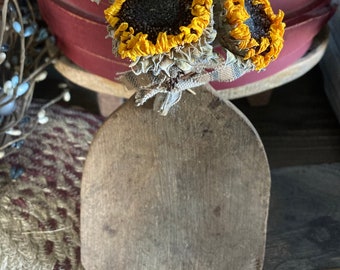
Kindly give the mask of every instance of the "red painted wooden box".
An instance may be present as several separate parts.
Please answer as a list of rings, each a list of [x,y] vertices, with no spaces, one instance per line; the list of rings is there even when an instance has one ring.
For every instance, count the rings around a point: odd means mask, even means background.
[[[129,61],[120,59],[112,54],[111,43],[111,39],[105,37],[107,36],[106,23],[103,14],[103,10],[109,6],[108,2],[104,0],[98,5],[88,0],[38,0],[42,16],[49,26],[52,33],[56,36],[59,47],[66,56],[79,66],[95,74],[109,79],[114,80],[117,72],[128,70]],[[292,64],[304,55],[310,47],[313,39],[334,13],[335,8],[330,4],[331,0],[292,0],[288,1],[276,0],[271,0],[274,11],[281,9],[286,13],[285,17],[286,27],[284,48],[276,61],[270,64],[265,71],[260,72],[251,72],[231,83],[217,82],[210,83],[216,90],[220,90],[244,85],[267,77],[276,73]]]

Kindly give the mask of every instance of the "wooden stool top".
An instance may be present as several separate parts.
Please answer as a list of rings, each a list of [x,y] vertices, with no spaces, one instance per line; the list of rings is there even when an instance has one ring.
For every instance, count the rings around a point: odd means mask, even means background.
[[[85,269],[154,270],[184,269],[239,270],[262,269],[264,252],[270,188],[270,173],[265,153],[261,142],[256,132],[249,122],[231,103],[220,100],[201,87],[196,96],[185,92],[183,98],[166,117],[158,115],[149,106],[135,107],[133,98],[111,115],[99,131],[94,140],[87,158],[83,174],[81,200],[82,207],[81,216],[82,261]]]
[[[228,88],[216,91],[209,83],[206,87],[216,95],[224,99],[230,99],[230,100],[254,95],[286,84],[302,76],[314,67],[320,60],[323,56],[327,47],[329,40],[329,31],[326,26],[315,38],[309,52],[294,63],[272,75],[257,81],[240,86]],[[66,78],[76,84],[97,92],[125,98],[130,98],[135,92],[131,90],[127,90],[125,86],[119,83],[88,72],[74,64],[70,60],[65,57],[61,57],[56,61],[55,66],[56,70],[62,74]],[[115,74],[112,75],[114,78]]]

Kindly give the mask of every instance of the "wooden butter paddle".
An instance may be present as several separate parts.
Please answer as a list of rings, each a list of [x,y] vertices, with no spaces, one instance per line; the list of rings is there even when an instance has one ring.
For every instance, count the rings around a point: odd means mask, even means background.
[[[81,223],[82,261],[85,269],[168,270],[186,269],[217,270],[255,270],[262,269],[263,264],[270,189],[270,176],[268,163],[263,146],[255,130],[242,113],[229,102],[220,100],[202,87],[196,90],[197,94],[184,93],[182,99],[165,118],[153,111],[150,104],[140,107],[136,107],[132,98],[111,115],[98,132],[92,144],[86,162],[83,174],[81,197]]]

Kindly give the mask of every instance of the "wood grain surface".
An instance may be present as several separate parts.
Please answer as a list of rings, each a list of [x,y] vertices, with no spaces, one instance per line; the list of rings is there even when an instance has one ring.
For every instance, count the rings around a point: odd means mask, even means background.
[[[264,270],[340,270],[340,180],[340,163],[290,167],[272,170],[272,184],[267,238],[266,257],[264,266]]]
[[[81,225],[82,261],[85,269],[168,270],[188,269],[203,270],[261,270],[263,265],[270,187],[270,176],[268,164],[262,144],[255,130],[244,116],[231,103],[222,101],[203,89],[199,89],[196,96],[185,92],[182,99],[166,118],[154,112],[148,104],[142,107],[136,107],[132,99],[113,113],[100,129],[94,140],[87,158],[83,174],[81,198]]]

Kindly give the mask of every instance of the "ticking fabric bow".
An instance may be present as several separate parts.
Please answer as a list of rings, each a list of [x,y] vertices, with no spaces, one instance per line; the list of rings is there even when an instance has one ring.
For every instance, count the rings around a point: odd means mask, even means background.
[[[117,0],[104,12],[108,25],[108,32],[113,41],[113,53],[123,58],[131,58],[130,70],[120,75],[119,80],[129,88],[137,90],[136,97],[136,105],[142,105],[150,98],[155,97],[154,108],[163,115],[167,114],[172,106],[180,100],[183,91],[214,81],[233,81],[249,71],[264,69],[269,63],[277,58],[283,46],[284,23],[282,10],[275,16],[268,0],[223,0],[219,2],[211,0],[179,0],[175,1],[161,0]],[[219,42],[223,47],[226,53],[224,57],[214,51],[214,42]],[[218,18],[218,23],[214,26],[214,19]],[[101,0],[91,0],[97,2]]]

